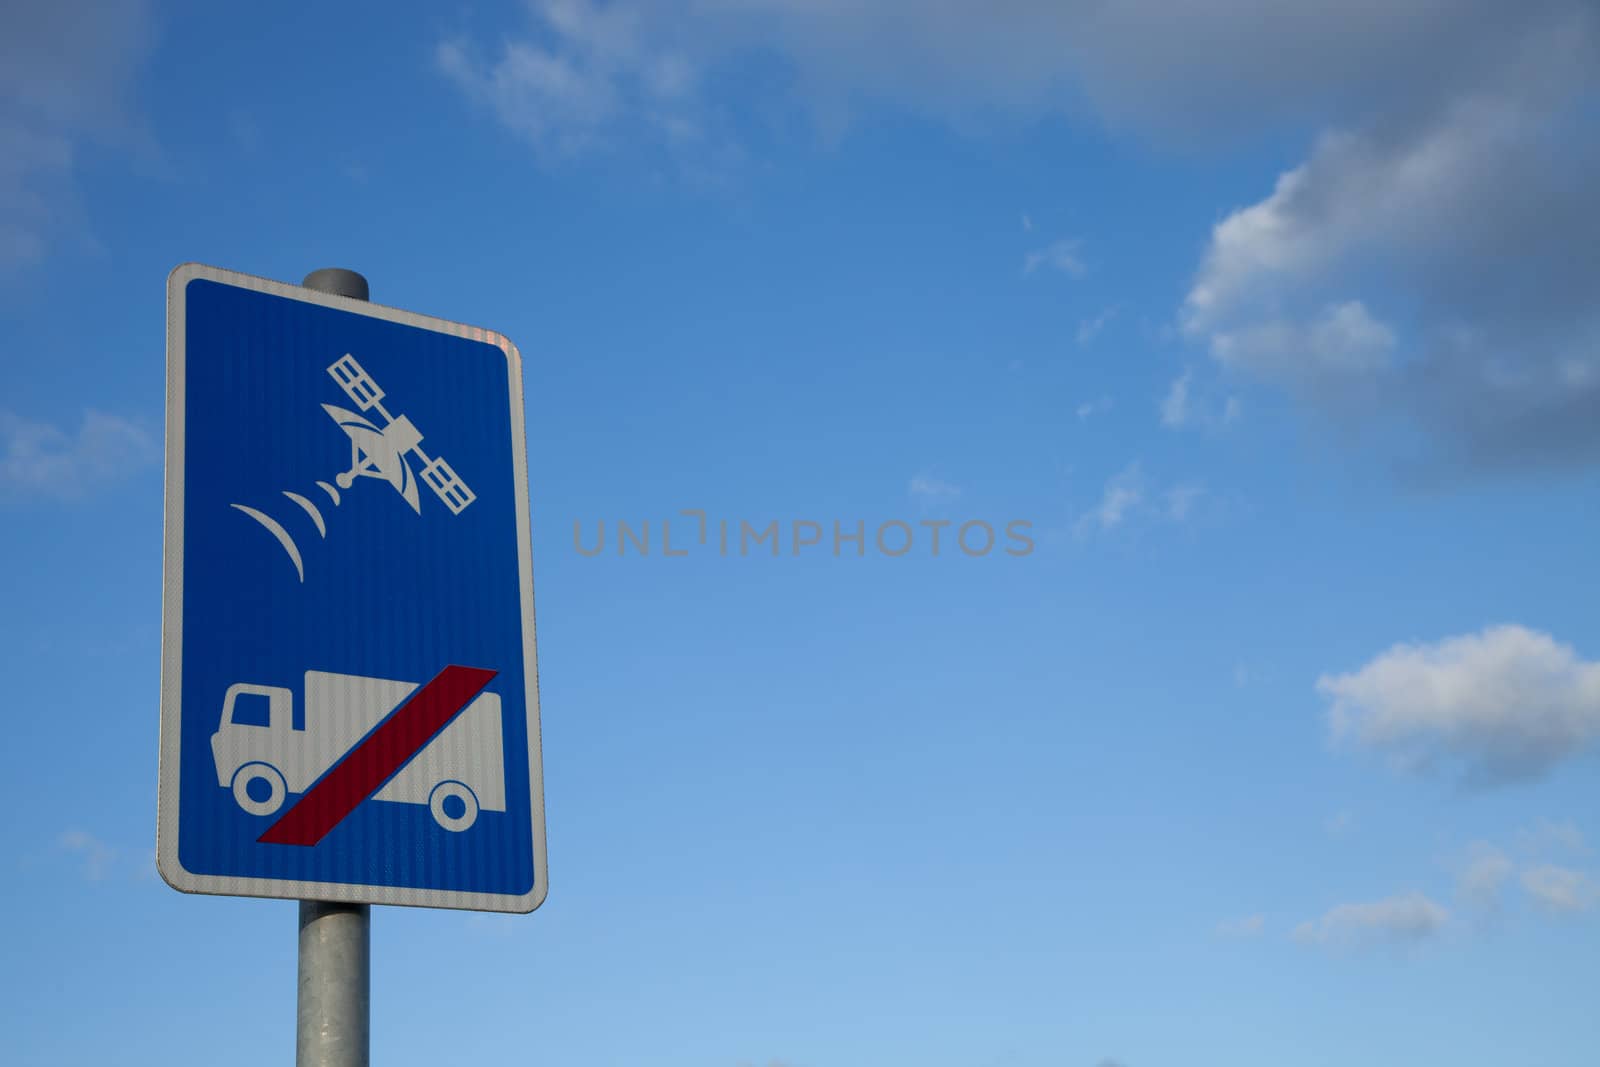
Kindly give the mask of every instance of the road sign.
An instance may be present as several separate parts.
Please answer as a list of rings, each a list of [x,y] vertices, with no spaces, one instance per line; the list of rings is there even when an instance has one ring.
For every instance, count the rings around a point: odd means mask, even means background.
[[[489,331],[219,269],[186,263],[169,276],[165,562],[158,868],[172,887],[191,892],[526,912],[547,895],[521,359],[509,340]]]

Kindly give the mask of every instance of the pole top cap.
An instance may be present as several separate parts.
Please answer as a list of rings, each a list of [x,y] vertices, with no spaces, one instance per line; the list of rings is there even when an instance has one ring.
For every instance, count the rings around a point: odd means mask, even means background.
[[[369,288],[367,280],[363,275],[351,270],[340,268],[322,268],[308,273],[302,283],[303,287],[315,290],[365,301],[369,299]]]

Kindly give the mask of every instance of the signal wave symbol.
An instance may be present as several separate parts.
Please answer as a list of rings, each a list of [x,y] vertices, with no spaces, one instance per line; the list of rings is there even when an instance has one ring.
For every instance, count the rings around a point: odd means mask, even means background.
[[[349,352],[326,369],[361,411],[373,413],[383,421],[381,425],[363,415],[325,402],[322,408],[351,441],[351,466],[334,477],[336,486],[320,479],[316,483],[336,508],[341,502],[340,489],[350,490],[358,477],[382,479],[395,489],[416,514],[422,513],[416,481],[408,456],[414,454],[422,464],[421,479],[453,514],[458,515],[477,498],[442,456],[430,457],[421,447],[423,435],[406,415],[392,416],[382,402],[386,394]],[[241,504],[230,505],[257,521],[279,541],[295,566],[301,582],[305,581],[301,552],[285,527],[263,511]],[[315,502],[303,495],[286,490],[282,493],[308,515],[321,537],[326,537],[326,524]]]

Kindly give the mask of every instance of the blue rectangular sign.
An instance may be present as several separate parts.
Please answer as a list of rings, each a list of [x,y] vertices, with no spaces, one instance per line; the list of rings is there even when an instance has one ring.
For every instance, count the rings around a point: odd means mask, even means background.
[[[492,332],[210,267],[187,263],[169,277],[165,564],[158,867],[169,885],[191,892],[527,912],[546,895],[530,529],[520,356],[511,342]]]

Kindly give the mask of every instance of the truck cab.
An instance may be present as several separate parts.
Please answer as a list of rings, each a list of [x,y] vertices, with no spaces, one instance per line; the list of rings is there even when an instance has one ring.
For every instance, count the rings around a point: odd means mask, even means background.
[[[304,729],[295,730],[293,693],[286,688],[237,682],[226,690],[219,729],[212,735],[211,742],[219,786],[230,787],[243,810],[260,815],[272,814],[281,806],[290,786],[283,773],[298,762],[292,757],[297,745],[296,733],[303,737]]]

